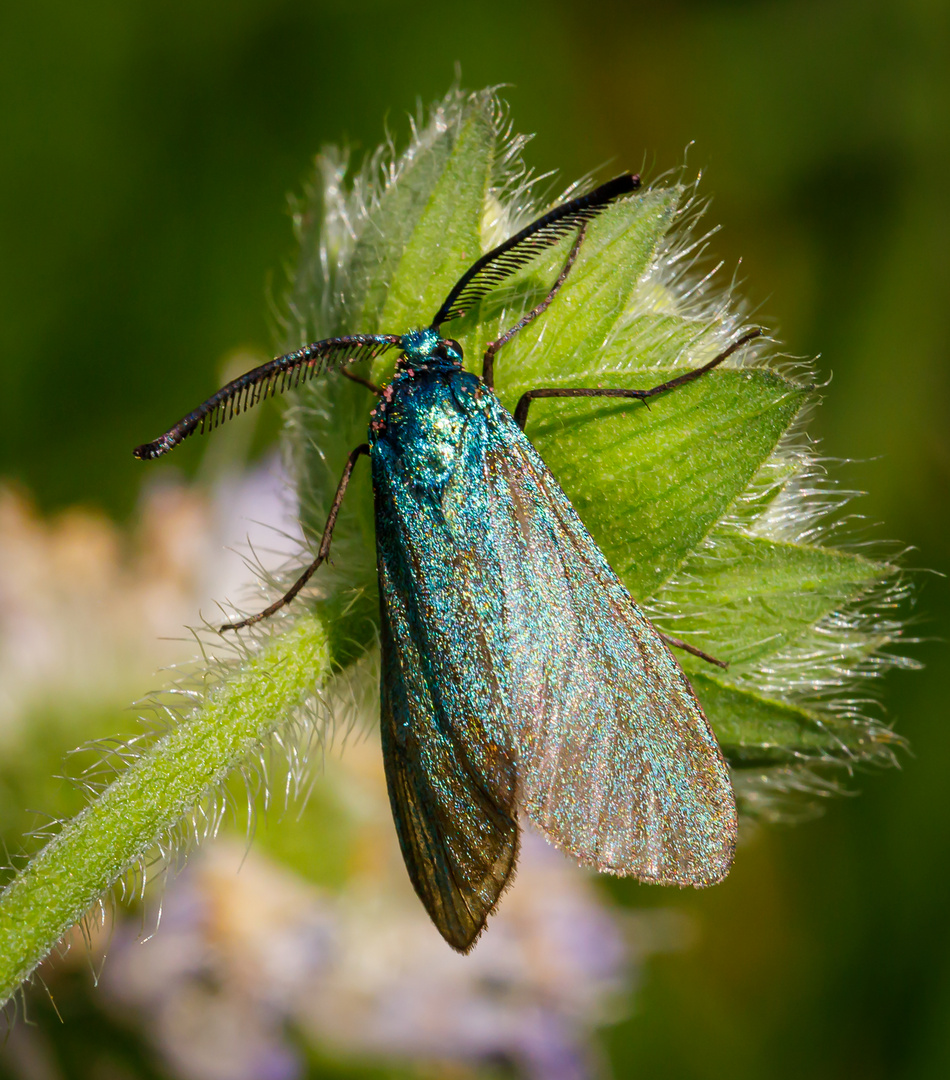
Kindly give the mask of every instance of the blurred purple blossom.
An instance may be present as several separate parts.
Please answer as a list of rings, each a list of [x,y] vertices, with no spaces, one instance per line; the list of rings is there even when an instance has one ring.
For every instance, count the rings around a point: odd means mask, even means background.
[[[449,950],[428,921],[395,859],[374,873],[356,875],[337,893],[319,888],[231,840],[219,841],[196,854],[180,877],[168,886],[160,930],[143,944],[131,920],[117,928],[103,978],[103,990],[119,1009],[135,1014],[176,1073],[191,1080],[292,1079],[303,1067],[286,1032],[291,1026],[327,1053],[345,1058],[459,1063],[473,1068],[501,1060],[514,1065],[522,1076],[547,1080],[580,1080],[600,1072],[590,1041],[597,1026],[617,1016],[634,976],[622,926],[598,897],[585,875],[532,833],[527,833],[518,877],[473,953],[464,958]],[[362,827],[377,830],[383,823],[373,820]]]

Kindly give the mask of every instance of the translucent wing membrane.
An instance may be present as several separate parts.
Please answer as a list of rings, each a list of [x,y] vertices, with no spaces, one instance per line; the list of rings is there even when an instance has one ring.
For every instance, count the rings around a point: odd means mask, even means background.
[[[535,257],[542,250],[554,244],[574,229],[593,218],[615,199],[638,189],[641,183],[639,176],[625,173],[590,192],[562,204],[541,217],[504,243],[477,260],[452,289],[433,321],[433,329],[464,314],[483,297]]]
[[[515,750],[504,725],[497,672],[497,644],[486,627],[481,592],[490,585],[482,577],[490,572],[463,541],[461,551],[446,539],[454,533],[429,490],[404,475],[396,458],[377,446],[373,459],[381,605],[381,729],[388,788],[399,840],[411,881],[436,926],[452,947],[465,953],[475,942],[513,871],[518,847]],[[483,502],[471,508],[485,522]],[[472,491],[476,497],[484,492],[484,482]]]
[[[381,688],[381,733],[388,788],[400,845],[412,884],[442,936],[457,950],[465,953],[473,945],[513,872],[518,850],[519,829],[513,804],[514,775],[510,755],[499,755],[499,761],[489,762],[481,751],[490,744],[486,738],[466,747],[446,715],[446,703],[428,669],[432,667],[413,639],[412,614],[403,603],[404,597],[394,596],[383,612],[381,634],[383,669]],[[471,714],[465,719],[470,727],[479,728],[480,718]],[[381,567],[381,582],[386,580],[387,567]]]
[[[400,419],[371,443],[382,625],[382,738],[392,810],[410,878],[441,934],[460,952],[471,948],[513,872],[518,844],[518,810],[523,811],[550,840],[589,867],[654,883],[700,886],[720,881],[732,864],[737,815],[727,767],[688,680],[654,628],[633,602],[540,457],[497,399],[470,374],[458,371],[398,385],[389,408]],[[405,466],[426,456],[437,438],[442,472]]]
[[[265,398],[294,387],[326,371],[360,360],[373,359],[390,349],[401,346],[401,337],[394,335],[354,335],[328,339],[308,344],[298,350],[276,358],[240,376],[227,384],[157,439],[137,447],[133,452],[137,459],[152,459],[167,453],[194,432],[210,429],[250,408]]]

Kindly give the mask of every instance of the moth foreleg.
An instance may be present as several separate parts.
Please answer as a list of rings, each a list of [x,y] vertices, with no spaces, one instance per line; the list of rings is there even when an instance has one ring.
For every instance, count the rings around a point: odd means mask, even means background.
[[[377,396],[382,396],[383,390],[381,387],[344,367],[340,369],[341,374],[352,381],[364,386]]]
[[[485,385],[493,390],[493,369],[494,357],[498,350],[509,341],[522,329],[533,321],[549,307],[568,276],[577,256],[580,247],[586,235],[587,221],[581,227],[566,261],[555,283],[545,298],[534,308],[519,320],[516,324],[487,346],[484,354],[482,380]]]

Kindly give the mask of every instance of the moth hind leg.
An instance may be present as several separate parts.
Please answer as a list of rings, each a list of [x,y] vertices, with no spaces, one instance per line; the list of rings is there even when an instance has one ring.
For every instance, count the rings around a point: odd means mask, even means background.
[[[369,444],[361,444],[349,454],[328,515],[317,556],[285,594],[262,611],[237,622],[221,625],[219,632],[242,629],[271,616],[294,599],[318,568],[328,558],[332,535],[343,498],[357,460],[363,454],[369,454]]]
[[[728,669],[730,663],[721,660],[680,639],[679,639],[658,631],[660,637],[668,647],[681,649],[686,652],[708,663],[719,667],[723,669]]]
[[[530,405],[536,399],[549,398],[611,397],[638,400],[646,402],[651,398],[696,380],[715,368],[744,345],[763,334],[762,329],[756,328],[743,335],[706,364],[686,372],[661,384],[648,389],[608,388],[539,388],[525,392],[519,400],[514,413],[514,419],[520,429],[524,430]]]

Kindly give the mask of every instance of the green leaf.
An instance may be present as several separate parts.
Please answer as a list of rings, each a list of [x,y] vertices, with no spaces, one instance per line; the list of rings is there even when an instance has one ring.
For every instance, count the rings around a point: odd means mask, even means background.
[[[874,757],[889,758],[899,741],[888,728],[878,724],[857,723],[815,710],[769,698],[754,690],[727,685],[718,677],[692,672],[690,679],[727,760],[736,769],[753,769],[798,761],[811,763],[856,762]]]
[[[630,318],[605,344],[599,355],[599,365],[607,371],[617,367],[640,369],[667,366],[672,358],[683,357],[690,367],[700,366],[713,357],[720,346],[715,335],[718,325],[710,319],[687,318],[665,313],[644,313]]]
[[[431,203],[435,189],[443,179],[457,139],[457,131],[450,127],[435,133],[430,143],[409,164],[399,182],[384,189],[378,205],[368,218],[356,243],[347,274],[347,293],[343,302],[343,321],[337,332],[387,332],[382,316],[392,280],[422,217]]]
[[[500,399],[512,408],[522,390],[537,386],[558,385],[576,375],[588,375],[599,369],[599,352],[613,330],[621,321],[673,217],[679,195],[678,189],[656,191],[610,206],[590,226],[571,273],[552,306],[524,330],[499,354],[496,379]],[[528,277],[515,279],[513,285],[543,296],[555,281],[575,237],[570,236],[555,247],[550,255],[532,267]]]
[[[461,275],[481,254],[480,239],[483,208],[488,192],[494,158],[495,132],[490,110],[476,107],[463,123],[455,146],[420,218],[410,235],[388,293],[381,322],[387,333],[402,333],[417,326],[428,326],[446,295]]]
[[[700,543],[733,502],[777,444],[804,401],[805,390],[767,369],[717,369],[702,379],[657,398],[649,405],[630,402],[547,399],[533,403],[526,431],[572,501],[582,519],[635,599],[649,599]],[[599,385],[650,388],[676,375],[676,369],[599,373],[596,379],[573,378],[570,385]]]
[[[683,565],[676,582],[665,586],[656,597],[661,610],[675,613],[674,618],[655,620],[665,631],[735,666],[758,662],[787,648],[823,618],[895,572],[893,567],[857,555],[818,546],[775,541],[762,537],[753,537],[718,529],[707,548],[694,553]],[[701,662],[685,655],[684,666],[695,671]]]

